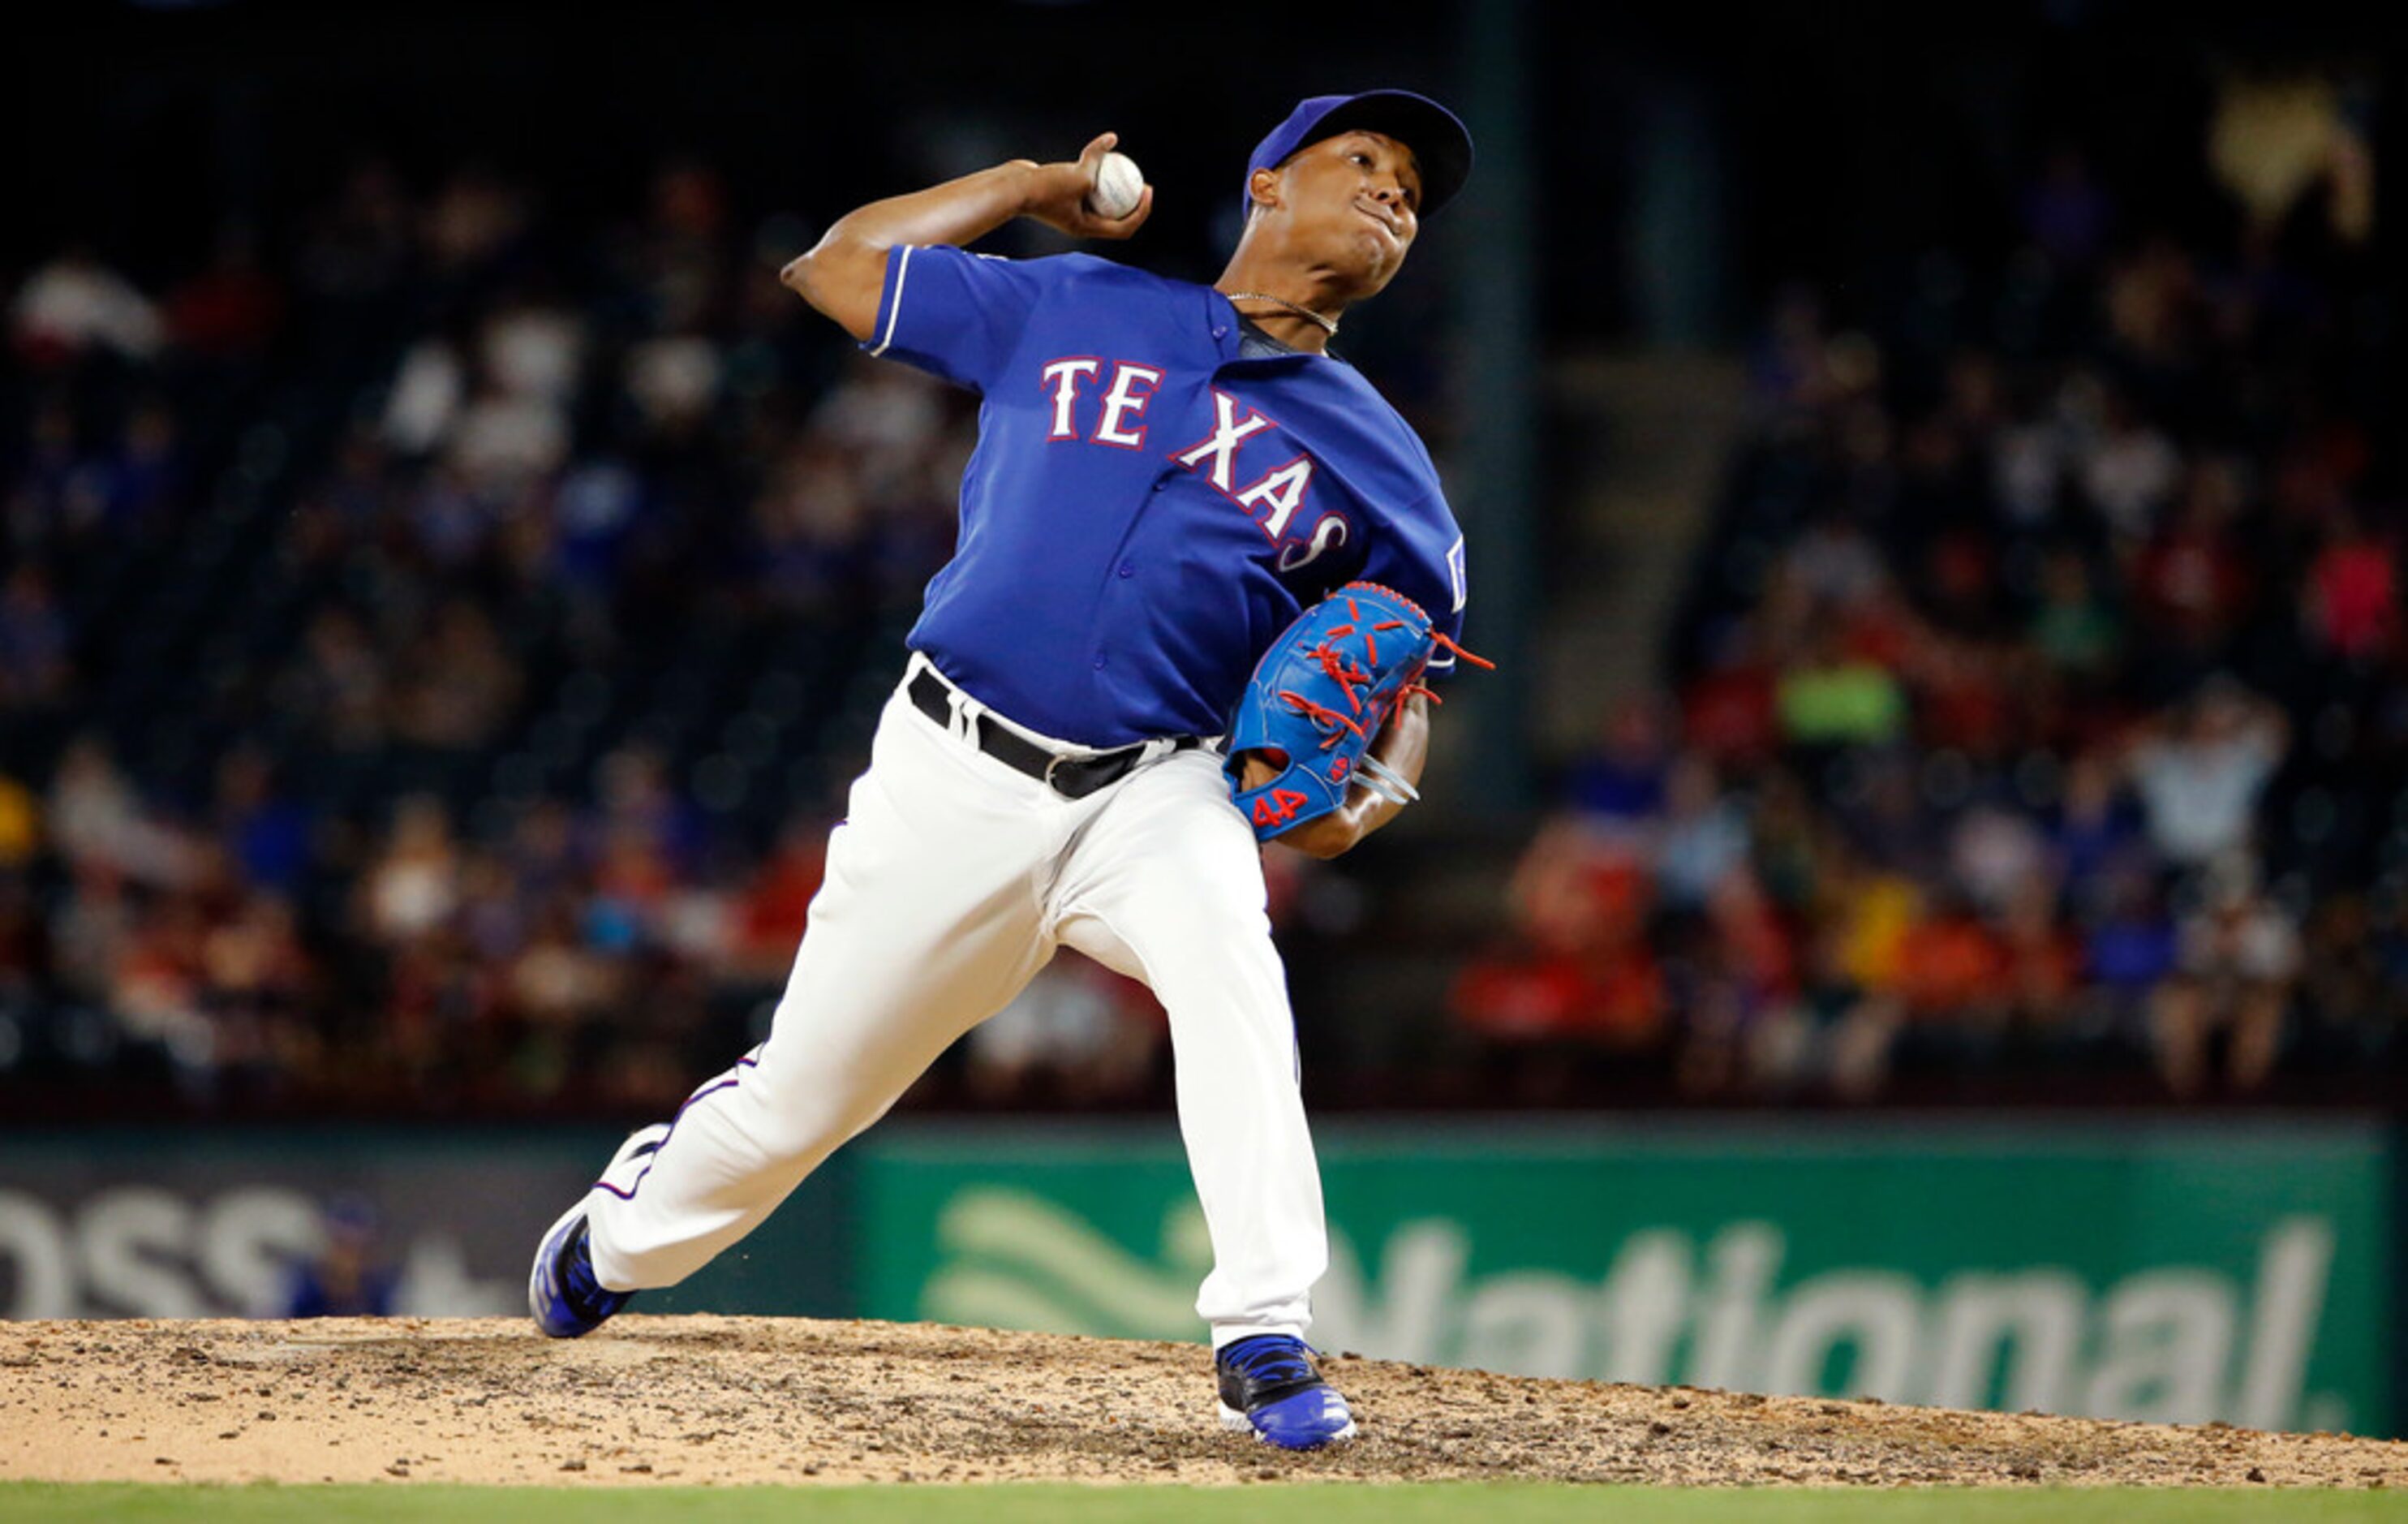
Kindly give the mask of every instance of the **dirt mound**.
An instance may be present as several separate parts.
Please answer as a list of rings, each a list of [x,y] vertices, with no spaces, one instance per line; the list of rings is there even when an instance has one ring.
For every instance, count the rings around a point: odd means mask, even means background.
[[[521,1320],[0,1323],[0,1479],[587,1483],[1048,1479],[1226,1483],[1292,1476],[1403,1481],[1465,1477],[1670,1483],[2408,1485],[2408,1443],[2008,1416],[1521,1378],[1336,1357],[1327,1365],[1360,1416],[1365,1437],[1335,1451],[1290,1456],[1217,1429],[1202,1347],[874,1323],[627,1316],[582,1342],[547,1342]]]

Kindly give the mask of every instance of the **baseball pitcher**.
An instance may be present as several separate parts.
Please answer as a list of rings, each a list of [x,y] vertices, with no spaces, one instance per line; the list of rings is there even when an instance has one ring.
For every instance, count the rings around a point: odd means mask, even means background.
[[[1356,1426],[1302,1341],[1327,1247],[1283,968],[1269,933],[1259,841],[1274,837],[1319,856],[1344,852],[1414,798],[1429,729],[1426,675],[1454,666],[1466,591],[1462,539],[1423,442],[1353,367],[1326,351],[1344,312],[1395,278],[1423,222],[1465,183],[1472,145],[1455,115],[1415,93],[1380,91],[1309,98],[1255,147],[1244,180],[1247,223],[1221,280],[1205,288],[1082,254],[1013,262],[961,247],[1024,215],[1079,237],[1126,238],[1152,211],[1109,133],[1069,163],[1012,162],[852,211],[781,273],[784,283],[876,354],[915,366],[981,395],[978,446],[962,482],[957,553],[929,584],[907,664],[828,850],[826,874],[767,1042],[695,1091],[671,1121],[639,1130],[541,1240],[530,1278],[533,1316],[554,1337],[587,1333],[644,1288],[675,1285],[754,1228],[833,1150],[875,1121],[950,1043],[1004,1005],[1065,944],[1147,984],[1169,1014],[1180,1126],[1215,1256],[1196,1304],[1212,1330],[1223,1422],[1299,1449],[1351,1437]]]

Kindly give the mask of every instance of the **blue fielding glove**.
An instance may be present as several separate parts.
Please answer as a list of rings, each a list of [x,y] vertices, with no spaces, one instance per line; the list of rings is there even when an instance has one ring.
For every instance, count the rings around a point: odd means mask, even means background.
[[[1348,583],[1300,615],[1263,654],[1229,721],[1224,764],[1234,803],[1264,841],[1341,806],[1352,784],[1358,783],[1399,805],[1419,797],[1409,782],[1369,755],[1369,746],[1408,694],[1429,691],[1419,683],[1440,640],[1426,612],[1409,597],[1374,582]],[[1243,787],[1246,755],[1258,751],[1282,772],[1252,790]]]

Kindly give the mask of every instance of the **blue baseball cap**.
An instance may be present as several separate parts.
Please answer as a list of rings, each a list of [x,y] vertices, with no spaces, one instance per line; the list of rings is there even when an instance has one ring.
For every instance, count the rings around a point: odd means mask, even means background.
[[[1305,147],[1351,129],[1377,131],[1404,144],[1415,156],[1422,180],[1419,215],[1426,217],[1454,197],[1469,178],[1474,154],[1468,128],[1450,111],[1431,99],[1407,91],[1383,89],[1354,93],[1309,97],[1255,147],[1248,164],[1246,198],[1251,206],[1251,176],[1256,169],[1274,168]]]

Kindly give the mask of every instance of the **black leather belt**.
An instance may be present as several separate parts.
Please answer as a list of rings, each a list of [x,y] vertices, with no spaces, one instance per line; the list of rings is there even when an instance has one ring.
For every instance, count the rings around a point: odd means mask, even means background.
[[[971,733],[980,750],[1023,774],[1045,783],[1068,799],[1082,798],[1127,775],[1144,756],[1149,743],[1141,742],[1087,757],[1058,755],[1019,735],[982,713],[972,718]],[[906,691],[914,707],[937,724],[951,729],[952,716],[949,684],[931,669],[924,668],[910,681]],[[1182,752],[1203,744],[1198,737],[1190,735],[1174,738],[1171,752]]]

